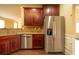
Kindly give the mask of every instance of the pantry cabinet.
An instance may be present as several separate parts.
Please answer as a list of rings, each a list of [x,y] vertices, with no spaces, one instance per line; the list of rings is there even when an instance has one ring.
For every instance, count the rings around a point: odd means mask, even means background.
[[[27,26],[43,26],[43,17],[44,19],[43,14],[43,8],[24,8],[24,25]]]
[[[44,35],[42,34],[33,34],[32,37],[32,48],[44,48]]]

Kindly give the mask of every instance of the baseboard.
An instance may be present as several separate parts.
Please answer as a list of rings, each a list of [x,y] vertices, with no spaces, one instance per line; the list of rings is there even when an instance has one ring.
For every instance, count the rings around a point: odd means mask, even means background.
[[[49,55],[65,55],[64,52],[48,52]]]

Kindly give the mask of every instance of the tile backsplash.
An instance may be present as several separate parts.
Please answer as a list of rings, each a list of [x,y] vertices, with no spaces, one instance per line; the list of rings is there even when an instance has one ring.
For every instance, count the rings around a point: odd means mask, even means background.
[[[0,29],[0,36],[12,35],[21,34],[43,34],[43,28],[37,27],[26,27],[23,29]]]
[[[6,36],[7,34],[7,30],[5,29],[0,29],[0,36]]]
[[[17,34],[17,29],[8,29],[7,32],[8,34],[6,35],[13,35]]]
[[[40,27],[36,26],[38,27],[34,26],[24,26],[23,30],[22,28],[22,33],[31,34],[43,34],[43,27]]]

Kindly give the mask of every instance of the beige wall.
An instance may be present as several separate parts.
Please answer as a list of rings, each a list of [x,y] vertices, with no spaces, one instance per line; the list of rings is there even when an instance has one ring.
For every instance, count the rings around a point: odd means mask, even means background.
[[[78,24],[79,22],[79,4],[75,4],[77,5],[74,5],[75,10],[73,11],[75,11],[74,15],[75,21],[75,27],[77,22]],[[79,32],[76,31],[76,28],[75,31],[76,32],[75,35],[76,38],[79,38]]]
[[[65,54],[75,54],[75,45],[74,47],[75,43],[75,25],[74,12],[74,5],[70,4],[62,4],[60,7],[60,16],[64,16],[65,18]]]
[[[60,11],[60,16],[64,16],[65,18],[65,34],[69,34],[72,35],[75,33],[75,20],[73,18],[73,5],[71,4],[72,5],[67,4],[63,4],[62,6],[61,4]]]
[[[5,28],[13,28],[14,26],[14,21],[9,19],[7,20],[5,20]]]
[[[79,22],[79,5],[75,5],[75,18],[76,22]]]

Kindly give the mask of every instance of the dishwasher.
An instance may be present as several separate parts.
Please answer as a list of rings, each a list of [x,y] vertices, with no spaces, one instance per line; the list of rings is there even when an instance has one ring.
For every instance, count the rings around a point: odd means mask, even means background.
[[[21,35],[21,49],[32,49],[32,35],[28,35],[24,34],[26,35]]]

